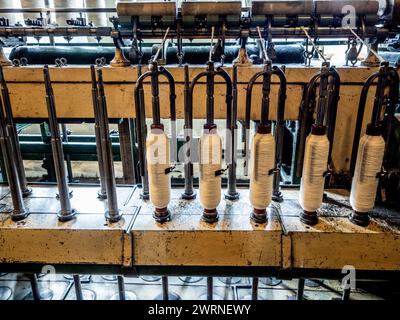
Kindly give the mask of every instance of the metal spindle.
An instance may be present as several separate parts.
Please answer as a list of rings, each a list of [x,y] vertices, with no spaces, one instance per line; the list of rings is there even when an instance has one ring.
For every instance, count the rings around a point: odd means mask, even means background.
[[[28,186],[25,173],[21,151],[19,146],[19,142],[18,135],[16,127],[14,120],[10,98],[8,88],[5,80],[3,70],[3,68],[0,64],[0,79],[1,89],[3,101],[6,120],[6,126],[8,134],[11,140],[13,149],[10,155],[12,157],[12,161],[16,163],[17,170],[21,189],[23,197],[27,197],[32,193],[32,189]]]
[[[93,108],[94,112],[95,124],[94,128],[95,130],[96,144],[98,163],[99,171],[100,185],[100,189],[98,192],[98,197],[101,199],[106,199],[107,197],[105,180],[104,169],[104,163],[103,159],[101,139],[100,124],[100,120],[98,98],[98,92],[96,76],[95,69],[95,65],[90,66],[91,71],[92,89],[92,96]]]
[[[114,168],[112,146],[109,131],[109,126],[106,99],[104,89],[104,85],[102,69],[97,69],[98,85],[99,99],[98,97],[99,113],[99,120],[101,140],[104,165],[104,172],[106,188],[108,209],[105,211],[105,218],[111,222],[118,222],[122,216],[118,207],[118,203]]]
[[[60,209],[58,215],[60,221],[68,221],[74,218],[76,214],[76,210],[71,207],[69,190],[67,180],[64,159],[64,155],[60,131],[57,119],[54,96],[48,66],[46,65],[43,70],[44,72],[44,78],[46,90],[46,98],[49,120],[49,127],[51,135],[51,143],[53,159],[57,182],[60,205]]]

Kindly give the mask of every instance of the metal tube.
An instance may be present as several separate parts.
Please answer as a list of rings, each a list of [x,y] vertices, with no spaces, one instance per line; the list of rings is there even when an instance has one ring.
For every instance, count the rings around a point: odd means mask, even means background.
[[[213,278],[211,277],[207,277],[207,300],[213,300]]]
[[[284,71],[284,67],[280,68],[275,66],[273,69],[273,74],[277,75],[280,80],[280,84],[278,98],[277,118],[276,123],[275,129],[276,151],[275,149],[276,157],[276,169],[274,173],[273,182],[273,200],[280,202],[283,200],[282,194],[280,191],[280,183],[282,160],[283,147],[284,129],[285,108],[286,94],[286,79]]]
[[[64,155],[60,133],[56,112],[54,97],[48,66],[47,65],[43,68],[46,91],[46,98],[49,120],[49,127],[51,135],[51,142],[54,166],[57,182],[59,199],[60,201],[60,210],[57,215],[58,215],[60,221],[68,221],[74,218],[76,214],[76,210],[71,207],[69,190],[66,175],[64,159]]]
[[[231,201],[239,199],[239,194],[236,189],[236,179],[237,157],[237,102],[238,98],[237,85],[237,65],[234,64],[232,68],[232,113],[230,133],[230,140],[231,138],[230,147],[230,161],[228,173],[228,188],[225,198],[231,200]],[[229,143],[229,141],[226,142]]]
[[[264,68],[263,78],[262,95],[261,113],[260,122],[261,125],[266,125],[270,124],[269,117],[270,96],[271,84],[271,62],[268,61],[265,65]]]
[[[370,75],[365,82],[362,88],[359,101],[357,114],[355,132],[354,134],[352,150],[350,166],[350,176],[353,177],[356,163],[357,155],[363,120],[368,92],[371,85],[375,79],[379,76],[379,71]]]
[[[118,284],[118,288],[120,300],[126,300],[126,294],[125,289],[124,280],[123,276],[119,275],[117,277]]]
[[[142,184],[142,190],[141,197],[144,201],[149,199],[149,191],[148,174],[146,168],[146,141],[147,131],[145,111],[144,98],[144,93],[142,81],[147,77],[151,75],[151,72],[141,73],[141,67],[139,64],[138,69],[138,79],[135,86],[135,90],[134,94],[135,100],[136,126],[136,130],[138,142],[138,153],[140,165],[140,172]]]
[[[150,64],[151,70],[151,82],[152,104],[152,110],[153,124],[156,125],[161,125],[160,112],[159,90],[159,86],[158,75],[159,75],[157,62],[152,62],[151,66]]]
[[[14,121],[11,103],[8,88],[5,80],[3,70],[3,68],[0,64],[0,79],[1,89],[4,106],[6,120],[6,124],[7,132],[11,140],[11,144],[14,150],[10,153],[11,161],[15,162],[18,174],[21,189],[23,197],[28,197],[32,192],[32,188],[28,187],[24,168],[23,161],[19,144],[18,134],[16,129],[16,125]]]
[[[12,159],[11,153],[13,153],[12,142],[11,137],[7,134],[6,123],[3,108],[3,104],[0,98],[0,144],[2,152],[3,160],[4,164],[10,191],[13,207],[11,214],[12,220],[16,221],[21,220],[25,218],[29,215],[29,210],[25,206],[19,180],[16,164]]]
[[[104,169],[104,165],[102,148],[100,126],[100,119],[98,97],[98,92],[96,76],[94,64],[90,66],[91,71],[92,89],[92,100],[94,113],[95,123],[94,127],[95,131],[96,143],[98,163],[99,171],[100,185],[100,189],[97,194],[100,199],[106,199],[107,197],[105,178]]]
[[[80,276],[76,274],[73,275],[73,276],[75,291],[76,295],[76,299],[79,300],[83,300],[83,295],[81,283],[80,278]]]
[[[28,274],[29,279],[30,281],[32,293],[33,299],[37,301],[37,300],[41,300],[41,297],[38,284],[37,278],[36,274]]]
[[[298,288],[296,298],[296,300],[303,300],[304,293],[305,279],[303,278],[299,278],[298,281]]]
[[[112,147],[109,132],[109,127],[107,109],[102,69],[97,69],[98,85],[99,99],[98,99],[100,122],[99,121],[101,138],[102,150],[104,165],[104,172],[106,187],[108,208],[105,213],[105,218],[111,222],[118,222],[122,216],[118,207],[118,203],[114,169]]]
[[[212,61],[208,61],[210,62],[207,62],[207,70],[208,72],[206,76],[206,115],[207,113],[206,123],[211,126],[214,125],[214,64]]]
[[[252,300],[258,300],[258,289],[259,279],[258,277],[254,277],[252,280]]]
[[[168,277],[166,276],[162,276],[162,288],[163,300],[169,300],[169,296],[168,281]]]
[[[192,155],[193,123],[193,117],[192,108],[189,108],[190,103],[189,98],[189,82],[190,84],[189,75],[189,66],[186,64],[184,67],[184,134],[185,138],[184,163],[184,167],[185,183],[184,192],[182,195],[182,199],[193,199],[197,196],[193,188],[193,170]]]

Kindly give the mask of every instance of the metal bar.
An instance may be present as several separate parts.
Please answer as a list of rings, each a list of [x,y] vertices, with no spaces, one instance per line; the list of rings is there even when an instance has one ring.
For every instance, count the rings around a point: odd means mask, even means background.
[[[61,139],[59,127],[57,119],[54,96],[48,67],[47,65],[43,68],[46,91],[46,99],[49,118],[49,125],[51,137],[51,142],[54,166],[56,175],[60,205],[60,210],[58,213],[59,221],[68,221],[74,218],[77,212],[71,207],[70,196],[65,169],[64,156]]]
[[[102,148],[100,126],[100,121],[98,97],[98,92],[96,76],[94,64],[90,66],[91,71],[92,91],[92,100],[94,113],[95,123],[94,127],[95,131],[95,137],[97,153],[98,166],[99,170],[100,188],[97,194],[100,199],[106,199],[107,197],[105,178],[104,169],[104,165]]]
[[[25,206],[16,165],[16,162],[13,160],[11,155],[13,152],[11,137],[7,133],[5,117],[3,109],[3,104],[0,98],[0,144],[2,152],[3,160],[4,165],[7,177],[8,184],[10,190],[13,207],[11,215],[12,220],[21,220],[25,218],[29,215],[29,210]]]
[[[258,300],[258,291],[259,279],[258,277],[254,277],[252,280],[252,300]]]
[[[193,165],[192,161],[193,131],[193,111],[190,107],[190,89],[189,70],[189,66],[186,64],[184,67],[184,134],[185,138],[184,153],[184,169],[185,181],[184,192],[182,195],[182,199],[194,199],[196,196],[193,186]]]
[[[6,126],[8,134],[11,140],[11,144],[13,149],[10,155],[15,163],[17,170],[21,189],[23,197],[27,197],[32,193],[32,189],[27,185],[27,183],[23,161],[19,144],[18,134],[14,120],[10,98],[8,88],[5,80],[2,66],[0,66],[0,79],[1,89],[3,101],[6,120]]]
[[[163,300],[169,300],[169,294],[168,281],[168,277],[166,276],[162,276],[162,290]]]
[[[40,294],[39,287],[36,274],[29,274],[26,276],[28,276],[30,281],[32,293],[33,299],[36,301],[41,300],[41,296]]]
[[[231,200],[236,200],[239,198],[239,194],[236,189],[236,179],[237,157],[237,103],[238,98],[237,83],[237,65],[234,64],[232,68],[232,113],[230,121],[231,123],[230,133],[230,140],[231,138],[230,147],[230,161],[228,173],[228,188],[225,198]],[[229,148],[226,152],[229,153]]]
[[[207,277],[207,300],[213,300],[213,277]]]
[[[210,126],[214,125],[214,73],[213,75],[214,69],[214,64],[212,61],[208,61],[207,64],[206,86],[206,124]]]
[[[299,278],[298,281],[298,288],[296,298],[296,300],[303,300],[304,293],[305,279],[303,278]]]
[[[135,100],[136,126],[136,131],[138,143],[138,153],[141,179],[142,183],[142,189],[141,198],[145,200],[149,200],[149,189],[148,174],[146,168],[146,142],[147,130],[145,110],[145,106],[143,84],[143,80],[147,77],[151,75],[151,71],[142,74],[141,70],[141,66],[139,64],[138,69],[138,78],[135,87],[134,96]]]
[[[81,283],[80,278],[80,276],[76,274],[73,275],[73,276],[75,291],[76,295],[76,299],[79,300],[83,300],[83,295]]]
[[[98,87],[99,97],[98,101],[99,105],[100,127],[102,150],[104,165],[104,171],[106,187],[108,208],[105,213],[105,218],[111,222],[118,222],[122,216],[118,207],[118,202],[117,198],[115,177],[111,142],[109,132],[109,128],[106,99],[104,89],[104,85],[102,69],[97,69]]]
[[[120,300],[126,300],[126,294],[125,290],[124,277],[120,275],[117,276],[118,285],[118,289]]]
[[[285,71],[284,67],[280,68],[276,67],[273,67],[273,73],[279,77],[280,81],[279,91],[278,96],[278,100],[277,117],[275,129],[276,151],[275,149],[276,157],[276,169],[274,173],[273,182],[273,199],[279,202],[283,200],[282,194],[280,190],[280,183],[282,162],[283,150],[284,126],[285,112],[286,90],[286,82]]]

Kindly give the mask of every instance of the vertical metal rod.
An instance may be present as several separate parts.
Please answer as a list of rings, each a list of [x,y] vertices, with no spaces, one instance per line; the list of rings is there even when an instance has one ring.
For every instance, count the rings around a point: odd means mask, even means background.
[[[266,125],[270,123],[269,118],[270,95],[271,85],[271,62],[267,62],[264,67],[264,72],[266,72],[263,76],[262,96],[261,115],[261,123],[262,125]]]
[[[120,275],[118,275],[117,278],[118,284],[118,288],[120,300],[126,300],[125,286],[124,281],[124,277]]]
[[[76,295],[76,299],[79,300],[83,300],[82,286],[81,285],[80,276],[76,274],[73,275],[73,276],[75,291]]]
[[[106,187],[108,208],[105,213],[105,218],[111,222],[118,222],[121,218],[120,209],[119,211],[118,204],[113,158],[111,141],[109,133],[109,126],[106,99],[104,89],[104,84],[102,71],[101,69],[97,69],[99,99],[98,100],[99,104],[100,128],[102,150],[104,165],[104,171]]]
[[[67,169],[67,174],[68,182],[71,183],[73,182],[73,174],[71,162],[69,153],[65,157]],[[66,125],[67,124],[61,124],[62,136],[62,142],[64,143],[68,143],[68,131]]]
[[[169,296],[168,281],[168,277],[166,276],[162,276],[162,286],[163,300],[169,300]]]
[[[258,277],[254,277],[252,280],[252,300],[258,300],[258,291],[259,279]]]
[[[298,288],[296,298],[296,300],[303,300],[304,293],[305,279],[303,278],[299,278],[298,281]]]
[[[147,129],[144,105],[144,93],[143,86],[141,83],[138,89],[138,101],[135,100],[136,114],[136,124],[137,128],[138,136],[139,154],[140,166],[145,170],[141,170],[142,189],[142,193],[141,195],[142,199],[147,200],[149,199],[149,190],[148,173],[146,169],[146,153],[145,149],[146,143]],[[141,71],[141,67],[139,64],[138,69],[138,77],[140,77],[142,73]]]
[[[43,70],[44,72],[44,78],[46,90],[46,98],[49,120],[49,127],[51,135],[51,143],[53,159],[57,182],[60,205],[60,210],[58,213],[59,221],[68,221],[74,218],[76,214],[76,210],[71,207],[69,190],[67,180],[64,159],[64,154],[61,139],[59,125],[58,126],[54,97],[48,66],[46,65]]]
[[[151,77],[151,82],[152,104],[152,110],[153,124],[155,125],[159,125],[161,124],[160,113],[160,108],[159,91],[158,70],[158,66],[156,62],[153,62],[150,66],[152,72]]]
[[[184,192],[182,195],[182,199],[195,199],[196,195],[193,188],[193,165],[192,161],[193,129],[193,115],[190,108],[188,108],[190,102],[188,101],[189,95],[189,82],[190,84],[189,75],[189,68],[187,64],[184,67],[184,116],[185,146],[184,165],[185,181],[185,185]]]
[[[208,72],[206,76],[206,105],[207,121],[207,125],[214,125],[214,75],[212,74],[214,70],[214,64],[212,61],[208,61],[207,64],[207,70]]]
[[[213,300],[213,278],[211,277],[207,277],[207,300]]]
[[[285,67],[283,66],[281,70],[277,69],[275,70],[276,74],[280,77],[280,87],[279,91],[276,126],[275,130],[276,150],[276,169],[278,169],[274,172],[273,183],[273,199],[278,202],[283,201],[282,194],[280,190],[280,182],[282,161],[284,130],[284,124],[286,92],[286,86]]]
[[[232,102],[232,112],[230,134],[231,141],[231,145],[230,161],[228,173],[228,189],[227,193],[225,197],[230,200],[236,200],[239,198],[239,194],[236,189],[236,184],[237,152],[237,101],[238,97],[237,86],[237,65],[233,65],[233,69],[232,70],[233,74],[232,81],[232,95],[233,99]]]
[[[13,161],[11,155],[13,151],[11,138],[8,136],[7,132],[2,100],[0,98],[0,144],[2,152],[3,159],[3,163],[5,168],[6,173],[12,201],[13,205],[11,216],[12,220],[20,220],[26,218],[29,214],[29,210],[25,206],[16,165],[15,161]]]
[[[104,169],[104,164],[102,152],[101,136],[100,129],[100,118],[99,113],[98,96],[98,92],[96,76],[94,64],[90,66],[91,71],[92,91],[92,99],[94,115],[95,123],[94,127],[95,131],[96,144],[97,154],[99,173],[100,185],[100,189],[97,194],[100,199],[106,199],[107,197],[105,182]]]
[[[12,161],[15,162],[19,179],[21,189],[23,197],[27,197],[32,193],[32,189],[28,186],[25,173],[21,151],[19,146],[19,142],[18,135],[16,127],[14,120],[10,98],[8,88],[5,80],[3,70],[3,68],[0,64],[0,80],[1,90],[3,101],[6,120],[6,125],[8,134],[11,140],[13,150],[10,156],[12,157]]]
[[[34,300],[41,300],[41,296],[40,294],[38,282],[36,274],[30,274],[28,275],[31,285],[32,295]]]

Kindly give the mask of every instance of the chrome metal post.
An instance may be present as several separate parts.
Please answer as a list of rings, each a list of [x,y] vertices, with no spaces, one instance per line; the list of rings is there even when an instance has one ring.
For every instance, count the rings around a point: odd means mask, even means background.
[[[21,189],[20,184],[16,163],[12,156],[13,151],[12,144],[12,139],[7,132],[5,117],[3,109],[3,104],[0,98],[0,144],[2,152],[5,169],[9,186],[13,207],[11,214],[11,218],[16,221],[21,220],[25,218],[29,215],[29,210],[25,206]]]
[[[109,127],[107,109],[102,69],[97,69],[98,85],[98,89],[99,95],[98,99],[100,122],[99,121],[101,140],[101,146],[104,164],[104,172],[106,188],[108,208],[105,213],[106,219],[112,222],[118,222],[122,216],[118,207],[118,204],[116,186],[113,159],[112,146],[109,131]]]
[[[23,197],[28,197],[32,192],[32,188],[28,187],[20,148],[19,147],[19,142],[18,135],[15,122],[14,121],[11,103],[8,88],[4,76],[3,72],[3,68],[0,64],[0,79],[1,89],[4,107],[5,112],[7,132],[11,139],[13,149],[11,155],[12,159],[16,165],[20,184],[21,190]]]
[[[43,70],[44,72],[44,78],[46,90],[46,98],[49,120],[49,127],[51,135],[51,143],[54,165],[57,182],[58,192],[61,210],[57,213],[60,221],[68,221],[74,218],[76,214],[76,210],[71,207],[69,190],[68,186],[65,166],[64,159],[64,155],[59,126],[57,121],[57,117],[53,91],[48,66],[46,65]]]
[[[102,147],[101,141],[100,122],[98,92],[96,76],[95,69],[95,65],[90,66],[91,71],[92,89],[92,98],[94,114],[95,121],[95,125],[94,127],[95,131],[96,143],[97,153],[99,172],[100,185],[100,189],[97,194],[100,199],[105,199],[107,198],[105,178],[104,171],[104,165]]]

